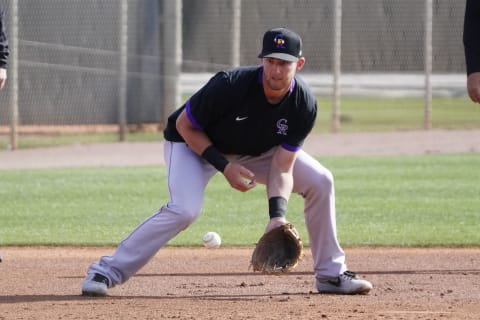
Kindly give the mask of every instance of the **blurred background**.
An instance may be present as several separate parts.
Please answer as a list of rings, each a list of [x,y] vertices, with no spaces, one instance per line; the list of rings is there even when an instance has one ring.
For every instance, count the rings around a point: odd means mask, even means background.
[[[302,36],[307,64],[300,74],[311,86],[319,102],[319,118],[315,131],[351,131],[461,129],[480,128],[480,109],[467,100],[465,69],[462,38],[465,0],[280,0],[63,0],[0,0],[5,9],[5,23],[11,51],[6,88],[0,93],[0,148],[4,150],[51,144],[50,140],[57,138],[57,143],[82,143],[109,140],[162,139],[161,131],[169,113],[179,107],[188,96],[198,89],[218,70],[236,66],[257,64],[263,33],[269,28],[283,26],[294,30]]]

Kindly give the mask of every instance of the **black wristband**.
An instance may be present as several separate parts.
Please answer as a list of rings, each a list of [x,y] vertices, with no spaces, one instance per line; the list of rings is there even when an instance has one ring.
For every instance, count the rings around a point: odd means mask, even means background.
[[[287,199],[284,199],[286,198],[279,196],[275,196],[277,197],[271,197],[269,200],[269,213],[270,219],[278,217],[284,217],[286,216],[287,208]]]
[[[213,145],[209,145],[203,152],[201,156],[219,171],[223,172],[226,166],[229,162],[228,161]]]

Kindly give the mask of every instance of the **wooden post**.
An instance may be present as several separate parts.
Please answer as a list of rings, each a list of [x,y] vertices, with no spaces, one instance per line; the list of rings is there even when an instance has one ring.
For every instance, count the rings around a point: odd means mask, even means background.
[[[180,106],[181,100],[180,77],[182,58],[182,0],[166,0],[163,2],[164,8],[164,13],[163,40],[163,51],[162,55],[163,59],[163,68],[162,81],[163,85],[161,111],[163,125],[166,125],[167,119],[170,114]]]
[[[432,37],[433,23],[432,0],[425,0],[425,48],[424,52],[425,70],[425,95],[424,118],[424,129],[429,130],[432,126],[431,112],[432,114],[432,88],[431,84],[432,62]]]
[[[334,13],[334,34],[333,57],[333,83],[332,116],[332,131],[337,132],[340,128],[340,86],[341,64],[341,45],[342,23],[342,0],[335,0]]]
[[[119,141],[125,141],[125,136],[127,128],[127,83],[128,61],[128,0],[121,0],[120,6],[119,33],[119,68],[118,79],[119,83],[118,98],[118,107]]]

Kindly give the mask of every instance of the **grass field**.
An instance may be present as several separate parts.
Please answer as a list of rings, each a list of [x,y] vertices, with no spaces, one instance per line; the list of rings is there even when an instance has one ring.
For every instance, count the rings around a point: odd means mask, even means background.
[[[343,98],[341,108],[341,132],[391,131],[402,130],[419,130],[423,129],[424,100],[419,98],[388,99],[384,98],[379,99],[367,98]],[[453,98],[435,98],[432,102],[432,128],[453,129],[467,129],[480,128],[480,108],[464,97]],[[44,134],[40,135],[26,134],[21,135],[18,142],[19,148],[43,147],[79,143],[118,142],[118,134],[112,133],[104,133],[102,134],[61,134],[54,135]],[[327,132],[331,130],[331,101],[328,97],[319,99],[317,123],[313,132]],[[157,141],[162,139],[162,132],[147,132],[137,131],[126,135],[126,141]],[[9,143],[9,135],[0,135],[0,149],[6,149]]]
[[[387,99],[351,98],[343,98],[341,104],[341,131],[348,132],[381,131],[410,130],[419,130],[423,129],[424,119],[424,100],[417,98]],[[432,127],[446,129],[471,129],[480,127],[480,109],[466,98],[434,98],[432,102]],[[327,99],[319,99],[319,112],[317,120],[316,130],[323,131],[328,131],[331,127],[331,101]]]
[[[353,157],[345,158],[331,157],[319,160],[333,171],[336,180],[338,234],[342,244],[348,246],[371,245],[420,246],[480,246],[480,185],[479,154],[458,155],[434,155],[403,157]],[[146,217],[157,210],[168,199],[165,167],[148,167],[47,169],[2,171],[0,182],[0,245],[115,245]],[[225,245],[251,245],[259,238],[267,221],[265,189],[262,185],[246,193],[242,193],[232,190],[221,175],[217,175],[208,186],[204,209],[200,218],[188,229],[172,241],[171,245],[200,245],[201,236],[207,231],[216,231],[221,234]],[[301,196],[293,195],[290,202],[288,218],[298,227],[305,240],[307,239],[303,221]]]

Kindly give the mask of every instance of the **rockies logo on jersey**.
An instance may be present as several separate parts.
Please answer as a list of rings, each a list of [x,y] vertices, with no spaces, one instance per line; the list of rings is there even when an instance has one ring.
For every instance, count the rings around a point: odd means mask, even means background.
[[[287,135],[288,126],[287,123],[287,119],[281,118],[283,119],[278,120],[277,123],[277,130],[278,128],[277,134],[283,135]]]

